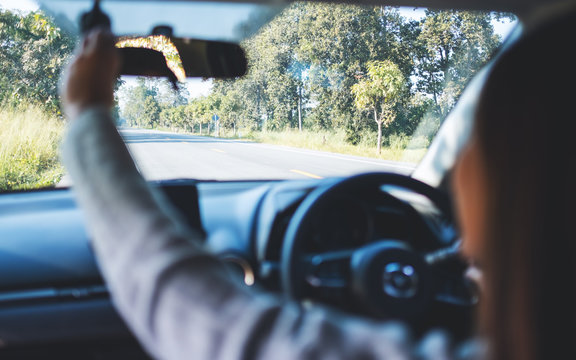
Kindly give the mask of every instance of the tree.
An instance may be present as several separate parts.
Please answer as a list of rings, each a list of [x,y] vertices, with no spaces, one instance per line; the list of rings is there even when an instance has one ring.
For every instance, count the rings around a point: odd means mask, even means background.
[[[201,136],[203,133],[203,125],[206,121],[208,109],[208,105],[205,97],[201,97],[193,100],[189,106],[192,108],[191,111],[195,120],[198,124],[198,131]]]
[[[59,114],[59,105],[58,83],[62,67],[67,61],[72,52],[77,38],[63,31],[54,24],[52,20],[40,12],[34,12],[24,15],[0,9],[0,103],[6,103],[10,105],[17,105],[23,103],[39,105],[51,113]]]
[[[444,118],[456,102],[470,78],[486,63],[494,51],[499,45],[501,40],[494,32],[492,21],[508,16],[503,14],[495,14],[478,12],[456,11],[437,11],[427,10],[418,30],[419,34],[415,42],[415,53],[417,88],[432,97],[439,118]]]
[[[143,106],[143,110],[141,120],[142,124],[147,128],[156,128],[159,122],[161,109],[157,101],[154,96],[148,95],[144,100]]]
[[[178,90],[175,90],[170,82],[166,79],[160,79],[162,78],[156,80],[156,87],[157,91],[156,98],[159,104],[163,107],[171,107],[175,106],[186,105],[190,96],[190,94],[187,88],[184,83],[179,83]]]
[[[352,86],[352,93],[354,94],[356,107],[362,110],[371,110],[378,127],[377,152],[381,154],[382,136],[382,125],[387,126],[395,120],[395,113],[394,106],[398,100],[398,96],[404,85],[404,77],[398,66],[389,60],[383,61],[372,61],[367,64],[367,78],[362,79],[356,84]]]
[[[221,116],[220,122],[224,127],[229,129],[232,128],[234,136],[236,136],[237,130],[239,125],[242,108],[242,96],[237,90],[233,90],[228,92],[227,96],[223,98],[220,106]]]
[[[149,114],[146,113],[147,107],[155,111],[158,106],[158,102],[155,99],[158,93],[158,87],[156,81],[140,77],[138,78],[135,86],[123,86],[121,91],[123,95],[123,105],[121,111],[121,115],[127,122],[129,126],[144,127],[152,127],[155,121],[150,119]],[[157,121],[160,110],[158,110],[155,115]],[[154,107],[154,102],[156,103]]]

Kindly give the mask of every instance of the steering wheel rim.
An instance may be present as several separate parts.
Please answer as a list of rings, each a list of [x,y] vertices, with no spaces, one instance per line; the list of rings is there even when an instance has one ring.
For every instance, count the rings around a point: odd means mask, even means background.
[[[342,179],[330,179],[310,193],[298,207],[291,220],[286,231],[282,248],[280,268],[281,282],[284,293],[290,300],[301,300],[304,296],[304,285],[298,283],[301,278],[296,270],[299,263],[299,258],[302,254],[304,233],[310,224],[314,215],[327,199],[331,198],[335,194],[345,192],[350,189],[356,189],[360,188],[367,191],[374,191],[375,186],[379,188],[385,185],[395,186],[407,189],[424,196],[434,203],[448,218],[452,219],[452,213],[451,204],[447,195],[429,185],[408,176],[391,173],[365,173]]]

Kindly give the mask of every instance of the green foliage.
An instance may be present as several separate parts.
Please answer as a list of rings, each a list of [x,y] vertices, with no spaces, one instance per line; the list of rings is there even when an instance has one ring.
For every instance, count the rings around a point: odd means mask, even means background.
[[[374,117],[374,121],[378,124],[377,151],[381,153],[382,125],[386,127],[395,120],[396,112],[393,106],[398,102],[398,97],[405,85],[404,77],[398,66],[389,60],[383,61],[370,61],[367,65],[367,77],[362,79],[356,84],[352,86],[351,90],[354,95],[355,99],[354,103],[359,110],[372,110]]]
[[[59,114],[59,107],[58,84],[61,69],[68,59],[73,50],[76,38],[64,32],[54,24],[52,20],[39,12],[34,12],[24,15],[0,9],[0,104],[14,106],[24,103],[35,104],[54,114]]]
[[[14,109],[0,109],[0,191],[24,189],[30,189],[55,185],[62,177],[64,170],[59,162],[58,149],[64,127],[63,122],[51,116],[47,115],[43,109],[38,107],[22,107]]]
[[[501,41],[494,31],[492,20],[497,19],[504,15],[459,11],[436,11],[428,10],[425,17],[421,23],[416,42],[418,51],[416,53],[414,73],[418,79],[416,83],[418,90],[430,95],[434,101],[436,111],[439,117],[444,117],[451,109],[460,95],[468,81],[490,57]]]
[[[503,15],[454,11],[428,11],[423,19],[418,21],[404,18],[396,8],[384,7],[335,6],[331,4],[311,3],[295,3],[253,37],[242,44],[249,59],[249,73],[236,81],[216,81],[213,91],[226,107],[217,109],[223,118],[254,129],[273,131],[301,127],[315,130],[345,128],[349,143],[358,144],[360,140],[359,132],[377,129],[365,116],[373,117],[376,108],[377,119],[384,119],[382,132],[384,136],[414,133],[426,113],[431,112],[433,118],[428,117],[428,122],[438,125],[457,100],[468,80],[488,59],[500,42],[490,21]],[[387,78],[380,74],[388,63],[396,64],[394,78],[401,79],[407,86],[400,86],[392,81],[387,85],[383,83]],[[385,87],[395,85],[399,89],[385,96]],[[237,94],[241,94],[241,103],[236,103]]]
[[[492,22],[509,15],[454,11],[428,11],[420,21],[403,17],[397,8],[385,7],[336,6],[332,4],[304,2],[293,4],[255,35],[241,43],[248,58],[249,69],[246,76],[233,80],[214,80],[210,95],[190,100],[187,94],[162,90],[162,82],[143,80],[126,91],[121,115],[133,126],[179,129],[195,133],[212,134],[216,124],[210,119],[216,114],[220,117],[218,130],[229,136],[259,132],[288,134],[292,128],[303,131],[339,133],[347,144],[364,147],[370,142],[389,147],[402,143],[406,150],[413,146],[404,140],[414,136],[419,144],[428,144],[447,113],[454,105],[468,81],[489,58],[501,41],[494,32]]]
[[[129,125],[137,127],[152,127],[157,123],[160,110],[156,98],[158,94],[158,87],[155,82],[145,78],[138,78],[137,84],[134,86],[129,86],[122,88],[124,105],[121,110],[120,116]],[[152,115],[146,112],[151,109],[154,113]]]
[[[355,99],[355,105],[360,109],[374,110],[376,123],[383,122],[386,126],[394,120],[393,116],[388,117],[384,117],[384,113],[396,103],[405,81],[403,75],[397,65],[388,60],[383,61],[370,61],[367,65],[367,77],[360,80],[357,84],[353,85],[351,89]]]
[[[157,126],[161,109],[156,99],[151,94],[145,97],[142,110],[143,112],[140,120],[144,126],[144,127],[149,128],[154,128]]]

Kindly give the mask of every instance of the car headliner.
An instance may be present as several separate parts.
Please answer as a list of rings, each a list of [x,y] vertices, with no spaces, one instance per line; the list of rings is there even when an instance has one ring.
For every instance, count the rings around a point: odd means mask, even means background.
[[[147,35],[152,33],[154,27],[161,25],[171,27],[174,36],[188,38],[205,39],[235,42],[237,43],[257,32],[263,25],[284,9],[285,5],[245,3],[238,2],[230,3],[203,1],[127,1],[110,0],[101,2],[102,10],[111,18],[112,30],[116,35]],[[85,12],[92,8],[93,0],[39,0],[40,8],[53,17],[59,26],[72,33],[79,33],[78,27],[80,16]]]
[[[544,9],[567,6],[576,4],[576,0],[351,0],[347,1],[343,0],[325,1],[326,2],[368,5],[402,6],[409,7],[425,7],[439,9],[483,10],[502,11],[512,12],[520,16],[537,11],[541,11]],[[202,2],[250,3],[253,4],[280,5],[285,5],[294,1],[288,0],[202,0]],[[105,3],[117,2],[132,3],[138,2],[142,3],[159,1],[155,0],[104,0]],[[42,3],[48,3],[56,1],[63,1],[69,3],[85,2],[88,0],[41,0]],[[184,2],[182,3],[199,2],[194,0],[169,0],[159,2]]]

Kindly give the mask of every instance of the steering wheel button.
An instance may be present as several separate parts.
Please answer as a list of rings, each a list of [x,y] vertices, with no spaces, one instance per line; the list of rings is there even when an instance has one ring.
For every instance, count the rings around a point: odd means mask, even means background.
[[[416,294],[418,287],[418,277],[413,266],[401,264],[396,262],[386,264],[383,274],[383,292],[389,296],[396,298],[411,298]]]

